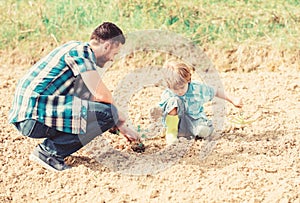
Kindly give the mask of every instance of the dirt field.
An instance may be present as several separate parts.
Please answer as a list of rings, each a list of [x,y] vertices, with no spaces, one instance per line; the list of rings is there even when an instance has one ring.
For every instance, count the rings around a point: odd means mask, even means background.
[[[213,143],[201,140],[191,142],[185,151],[165,147],[164,139],[158,136],[145,141],[146,151],[140,154],[132,152],[124,139],[118,136],[107,133],[101,138],[97,139],[67,159],[67,163],[74,167],[70,170],[58,173],[49,172],[27,158],[35,146],[41,141],[27,138],[19,134],[13,127],[7,123],[7,114],[11,105],[12,97],[17,81],[26,71],[25,66],[2,66],[0,74],[1,112],[0,125],[0,202],[283,202],[300,202],[300,94],[299,65],[295,63],[289,63],[280,55],[267,51],[244,57],[240,57],[242,53],[250,50],[243,49],[234,51],[225,55],[221,53],[214,55],[212,50],[206,50],[217,67],[223,67],[220,76],[226,91],[244,98],[244,120],[254,122],[242,125],[231,123],[229,118],[238,116],[239,111],[226,103],[226,118],[221,133],[222,137]],[[129,110],[133,123],[141,125],[142,129],[151,123],[142,108],[149,109],[154,105],[161,90],[154,87],[140,92],[131,98]],[[103,140],[112,144],[106,150],[102,145]],[[111,71],[112,76],[117,79],[121,73],[117,71]],[[211,151],[202,156],[206,148]],[[166,156],[158,152],[166,150]],[[159,164],[164,167],[159,168]]]

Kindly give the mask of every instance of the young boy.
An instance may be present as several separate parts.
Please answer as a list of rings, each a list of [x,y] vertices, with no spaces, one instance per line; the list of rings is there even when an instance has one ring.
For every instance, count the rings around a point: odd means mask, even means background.
[[[236,107],[241,108],[243,104],[241,99],[226,95],[221,89],[217,89],[195,81],[191,81],[191,76],[192,74],[190,68],[185,63],[172,60],[166,62],[163,67],[166,71],[165,78],[168,88],[161,94],[161,101],[159,104],[163,112],[163,121],[166,127],[166,141],[168,145],[176,143],[178,134],[185,136],[196,136],[202,138],[206,138],[210,136],[214,129],[210,120],[206,117],[203,106],[207,102],[212,100],[216,96],[225,100],[231,103]]]

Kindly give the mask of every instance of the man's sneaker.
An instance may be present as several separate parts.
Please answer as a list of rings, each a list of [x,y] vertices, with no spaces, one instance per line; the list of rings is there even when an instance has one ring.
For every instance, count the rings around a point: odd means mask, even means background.
[[[71,167],[65,164],[64,160],[61,158],[60,158],[53,156],[50,155],[38,145],[34,150],[32,154],[29,156],[30,160],[34,161],[38,163],[45,168],[51,171],[62,171],[68,169],[72,168]]]

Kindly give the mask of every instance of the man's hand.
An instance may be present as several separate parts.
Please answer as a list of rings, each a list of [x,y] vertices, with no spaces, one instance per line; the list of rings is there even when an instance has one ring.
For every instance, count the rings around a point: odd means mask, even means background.
[[[123,136],[125,136],[127,140],[131,142],[135,141],[140,142],[140,138],[141,139],[138,133],[130,128],[124,125],[125,126],[120,126],[118,127],[116,126],[110,129],[109,130],[110,133],[117,134],[119,135],[120,132]]]
[[[122,125],[120,129],[119,127],[120,132],[126,137],[128,141],[132,142],[133,141],[140,141],[141,139],[140,135],[137,133],[139,132],[137,132],[131,128],[128,127],[124,125]]]
[[[126,137],[128,141],[140,141],[141,138],[140,137],[138,133],[139,132],[137,132],[131,128],[127,126],[126,125],[126,118],[124,114],[120,112],[119,111],[118,117],[119,115],[119,120],[117,128],[119,129],[120,133]]]

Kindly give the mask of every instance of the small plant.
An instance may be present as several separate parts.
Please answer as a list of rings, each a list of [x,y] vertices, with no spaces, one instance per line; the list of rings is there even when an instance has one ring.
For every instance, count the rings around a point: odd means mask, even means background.
[[[142,133],[141,138],[146,139],[147,138],[145,134],[143,134]]]
[[[131,145],[131,149],[135,152],[139,153],[143,153],[145,150],[145,146],[142,142],[141,139],[139,142],[135,142]],[[143,131],[144,130],[142,130],[140,125],[138,125],[137,128],[137,132],[140,133]],[[141,138],[145,139],[147,137],[145,136],[147,135],[143,134],[142,133]]]
[[[147,134],[148,130],[146,130],[142,129],[140,125],[137,126],[137,131],[139,134],[142,133],[141,138],[145,140],[146,138],[147,140],[147,136],[143,133],[141,132],[146,132]]]
[[[239,116],[235,117],[231,116],[229,120],[232,123],[240,125],[246,125],[251,124],[257,120],[258,118],[257,119],[249,120],[245,119],[244,114],[245,113],[241,110],[238,115]]]
[[[116,126],[110,129],[109,130],[110,133],[118,135],[120,134],[120,131]]]
[[[140,143],[136,142],[132,144],[131,149],[135,152],[139,153],[143,153],[145,150],[145,146],[141,141]]]

